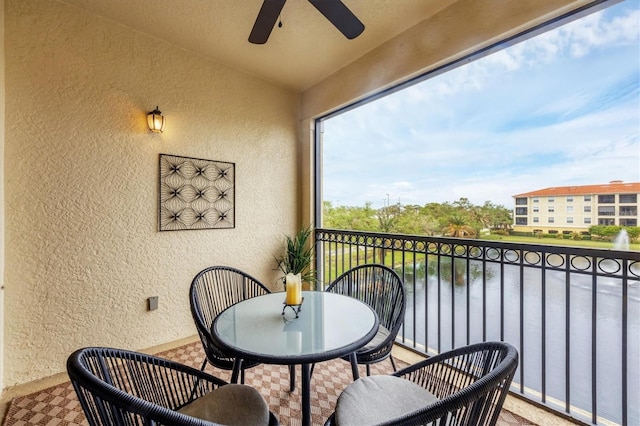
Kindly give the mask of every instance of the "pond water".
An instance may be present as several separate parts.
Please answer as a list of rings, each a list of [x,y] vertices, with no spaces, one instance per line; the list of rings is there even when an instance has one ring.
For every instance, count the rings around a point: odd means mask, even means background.
[[[501,340],[501,311],[504,316],[504,340],[518,348],[521,362],[513,382],[526,388],[525,394],[533,397],[545,387],[546,403],[564,410],[567,382],[570,383],[571,412],[588,420],[592,411],[592,389],[595,385],[597,415],[617,423],[622,422],[622,407],[623,309],[627,311],[627,357],[628,425],[640,425],[640,287],[637,280],[627,285],[627,306],[623,305],[622,279],[611,277],[598,277],[593,292],[592,276],[547,270],[543,279],[541,269],[525,268],[521,287],[520,268],[514,265],[487,264],[484,274],[480,262],[470,261],[468,286],[465,263],[455,264],[455,271],[441,269],[442,279],[439,284],[434,267],[427,273],[422,269],[415,275],[405,275],[408,302],[403,336],[430,351],[442,351],[467,344],[467,332],[471,343],[486,340]],[[595,338],[595,379],[592,375],[592,350]]]

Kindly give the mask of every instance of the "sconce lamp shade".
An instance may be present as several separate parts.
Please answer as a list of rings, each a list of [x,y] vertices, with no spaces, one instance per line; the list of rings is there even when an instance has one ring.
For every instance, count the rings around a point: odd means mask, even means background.
[[[165,125],[165,117],[163,117],[157,106],[153,111],[148,113],[147,117],[149,129],[153,132],[158,133],[162,133]]]

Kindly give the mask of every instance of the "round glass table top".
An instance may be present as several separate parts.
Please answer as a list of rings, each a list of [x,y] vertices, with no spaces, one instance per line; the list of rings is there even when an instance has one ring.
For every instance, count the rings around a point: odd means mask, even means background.
[[[314,291],[303,291],[302,295],[304,299],[297,318],[294,310],[288,306],[283,312],[285,296],[285,292],[273,293],[245,300],[226,309],[214,321],[212,327],[212,336],[216,343],[239,357],[267,363],[306,363],[322,361],[342,356],[355,351],[365,345],[376,334],[378,327],[378,319],[376,313],[366,304],[356,299],[343,295]]]

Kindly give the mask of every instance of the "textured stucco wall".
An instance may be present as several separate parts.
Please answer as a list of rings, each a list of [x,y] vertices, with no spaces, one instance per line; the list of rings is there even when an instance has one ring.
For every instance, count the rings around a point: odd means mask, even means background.
[[[2,389],[4,371],[2,367],[4,363],[4,324],[5,320],[4,307],[4,228],[4,217],[5,213],[4,204],[4,186],[2,176],[4,176],[4,147],[5,111],[4,56],[4,0],[0,0],[0,389]]]
[[[281,251],[283,234],[295,231],[298,218],[297,179],[299,95],[56,1],[44,0],[5,0],[6,111],[5,170],[6,220],[4,386],[10,386],[64,371],[65,358],[76,348],[88,345],[109,345],[137,350],[195,334],[186,294],[192,277],[201,269],[212,264],[227,264],[244,269],[270,286],[276,282],[273,257]],[[236,229],[157,232],[158,153],[236,162]],[[158,104],[167,119],[166,132],[160,135],[149,133],[144,114]],[[159,310],[146,312],[146,297],[159,295]]]

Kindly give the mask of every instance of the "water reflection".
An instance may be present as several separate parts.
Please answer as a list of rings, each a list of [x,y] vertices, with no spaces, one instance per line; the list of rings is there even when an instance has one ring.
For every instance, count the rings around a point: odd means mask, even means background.
[[[425,262],[416,262],[415,275],[412,268],[405,270],[405,282],[410,282],[415,279],[417,285],[420,281],[424,284],[426,274],[430,279],[439,277],[442,281],[449,284],[453,283],[456,286],[463,286],[467,284],[468,278],[472,281],[482,279],[483,270],[479,262],[474,261],[468,262],[464,259],[456,259],[446,258],[439,263],[435,260],[427,263],[425,268]],[[493,271],[489,270],[486,277],[490,280],[494,276]],[[407,291],[411,291],[410,286],[407,286]],[[467,265],[469,265],[469,271],[467,271]]]
[[[541,268],[521,268],[516,258],[513,264],[484,263],[479,260],[441,258],[431,257],[404,272],[408,301],[403,335],[432,353],[483,340],[506,340],[519,348],[521,364],[514,380],[533,392],[546,392],[548,403],[565,400],[566,388],[570,384],[570,404],[588,412],[592,410],[592,389],[597,389],[597,414],[617,423],[621,422],[623,323],[624,314],[627,319],[627,383],[629,405],[628,424],[640,424],[639,404],[640,398],[640,287],[635,280],[624,289],[618,263],[597,265],[609,276],[594,277],[580,273],[592,263],[579,256],[568,259],[573,270],[545,270]],[[540,254],[524,253],[523,264],[541,263]],[[566,256],[552,255],[546,259],[552,265],[566,266]],[[595,376],[592,378],[592,360],[595,360]]]

